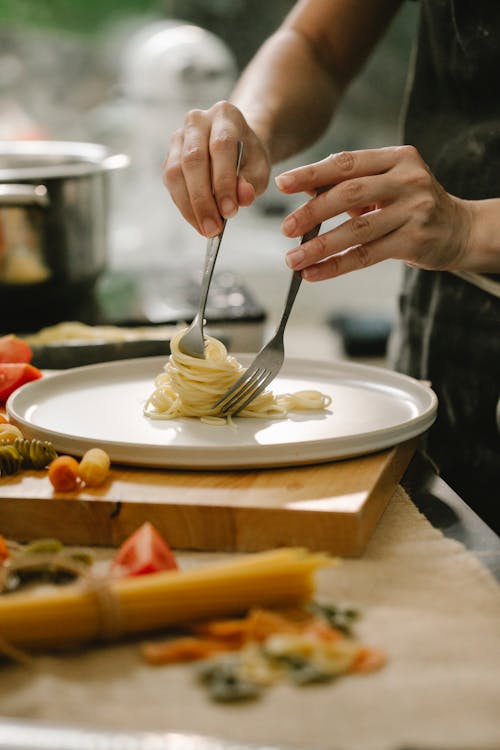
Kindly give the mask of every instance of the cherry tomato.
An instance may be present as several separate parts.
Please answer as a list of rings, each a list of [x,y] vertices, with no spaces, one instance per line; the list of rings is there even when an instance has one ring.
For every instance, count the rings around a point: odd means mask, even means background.
[[[79,467],[78,462],[75,458],[67,455],[60,455],[52,461],[49,467],[48,474],[49,479],[55,490],[62,492],[74,490],[78,485],[79,480],[78,471]]]
[[[42,377],[42,372],[37,368],[30,364],[19,362],[14,363],[0,363],[0,403],[4,403],[11,394],[18,388],[24,384]]]
[[[175,556],[169,546],[151,523],[146,522],[133,533],[121,546],[111,564],[111,571],[115,574],[123,576],[133,576],[147,574],[161,571],[179,569]]]
[[[29,345],[22,339],[12,334],[1,336],[0,339],[0,363],[29,363],[32,358],[32,351]]]
[[[10,555],[8,547],[6,542],[3,536],[1,534],[0,537],[0,565],[7,559],[11,556]]]

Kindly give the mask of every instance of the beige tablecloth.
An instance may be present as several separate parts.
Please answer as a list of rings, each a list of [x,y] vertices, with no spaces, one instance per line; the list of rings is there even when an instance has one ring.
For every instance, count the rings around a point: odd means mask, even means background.
[[[292,748],[346,750],[389,750],[406,746],[438,750],[498,750],[500,746],[500,588],[488,571],[458,543],[446,539],[417,511],[402,489],[397,490],[362,559],[344,561],[337,567],[321,572],[317,580],[319,597],[334,602],[350,602],[364,613],[356,631],[363,641],[384,648],[390,657],[385,668],[377,673],[344,677],[330,685],[299,688],[283,684],[269,689],[259,702],[226,706],[213,704],[196,684],[190,667],[151,668],[141,662],[135,645],[93,649],[77,656],[36,658],[32,668],[4,667],[0,673],[0,715],[123,730],[189,731],[234,740],[287,745]],[[192,565],[217,556],[204,554],[180,556],[181,563]]]

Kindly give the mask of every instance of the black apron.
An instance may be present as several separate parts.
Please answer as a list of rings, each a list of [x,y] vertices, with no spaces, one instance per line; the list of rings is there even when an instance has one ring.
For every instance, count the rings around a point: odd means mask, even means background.
[[[500,396],[500,299],[448,272],[424,271],[407,267],[400,302],[400,318],[394,339],[393,366],[418,379],[430,380],[439,398],[438,418],[426,437],[426,450],[438,467],[444,479],[495,529],[500,533],[500,438],[497,420],[497,407]],[[415,145],[435,176],[448,192],[463,199],[500,198],[500,3],[495,0],[422,0],[418,42],[404,122],[404,143]]]

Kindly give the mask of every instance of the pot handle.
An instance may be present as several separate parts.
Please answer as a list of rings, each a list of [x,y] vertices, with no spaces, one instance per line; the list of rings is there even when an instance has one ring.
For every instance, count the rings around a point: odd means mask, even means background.
[[[37,205],[45,208],[49,203],[49,199],[46,187],[41,184],[37,185],[6,183],[0,185],[0,206],[5,205]]]
[[[120,154],[115,154],[108,156],[104,158],[100,165],[102,169],[107,170],[121,169],[129,166],[130,162],[130,159],[128,155],[122,153]]]

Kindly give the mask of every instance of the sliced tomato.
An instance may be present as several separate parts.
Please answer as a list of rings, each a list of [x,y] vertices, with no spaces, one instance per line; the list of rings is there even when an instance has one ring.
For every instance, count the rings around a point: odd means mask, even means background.
[[[6,542],[3,536],[1,534],[0,536],[0,565],[11,556]]]
[[[42,377],[42,372],[37,368],[30,364],[22,363],[0,363],[0,403],[4,403],[10,395],[18,388],[24,384]]]
[[[1,336],[0,339],[0,363],[29,363],[32,358],[32,351],[27,342],[13,334]]]
[[[176,559],[170,547],[150,522],[146,522],[137,529],[121,546],[111,564],[111,570],[113,574],[121,576],[134,576],[153,573],[165,570],[177,570],[178,566]]]

